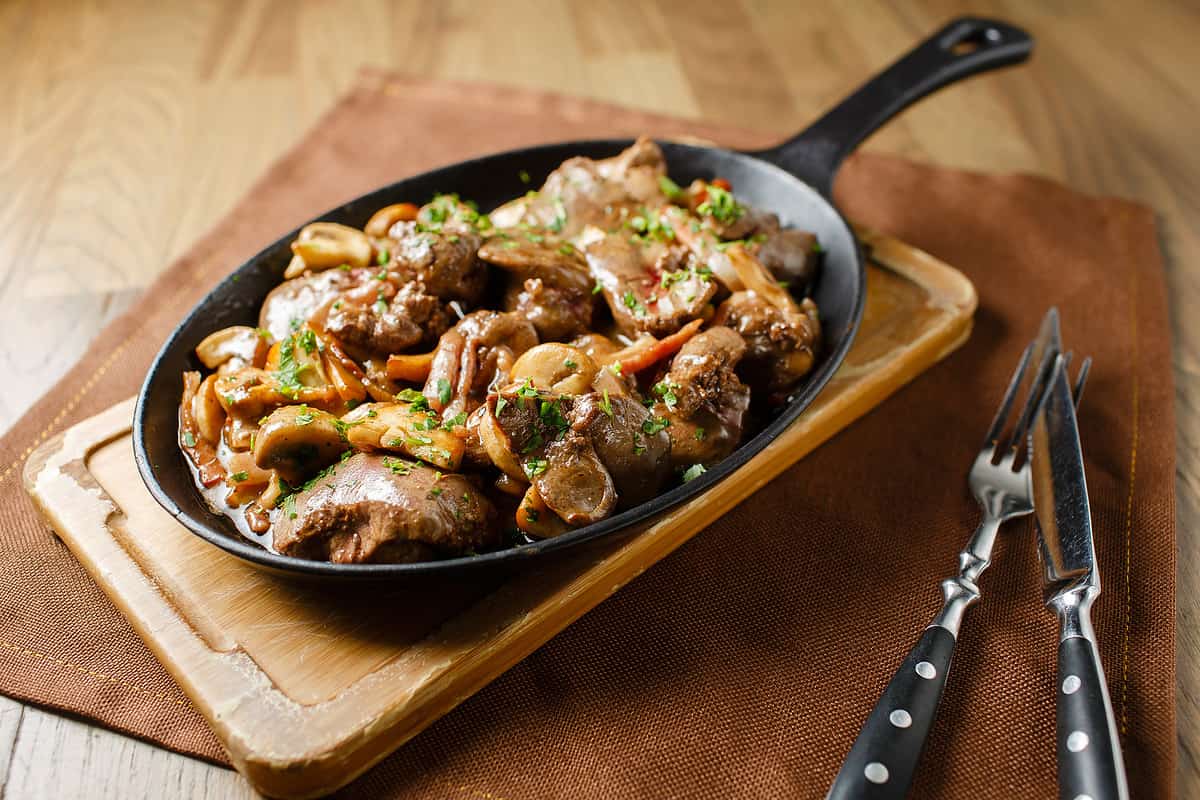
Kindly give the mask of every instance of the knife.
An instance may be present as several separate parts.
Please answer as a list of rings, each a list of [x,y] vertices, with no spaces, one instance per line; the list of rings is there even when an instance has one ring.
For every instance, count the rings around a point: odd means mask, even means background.
[[[1089,611],[1100,591],[1086,482],[1072,390],[1067,375],[1069,356],[1059,355],[1029,434],[1031,476],[1041,558],[1044,569],[1046,605],[1057,615],[1061,623],[1056,688],[1056,741],[1060,800],[1127,800],[1128,791],[1115,722]]]

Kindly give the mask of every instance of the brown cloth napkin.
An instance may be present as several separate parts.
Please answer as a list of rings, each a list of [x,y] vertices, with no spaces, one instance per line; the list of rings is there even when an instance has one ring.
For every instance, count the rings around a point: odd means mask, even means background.
[[[1085,197],[1038,177],[976,175],[864,153],[849,160],[836,193],[847,215],[918,246],[965,271],[982,298],[973,335],[966,345],[433,726],[346,790],[346,796],[444,798],[816,797],[823,794],[876,697],[941,600],[937,587],[978,518],[964,475],[1010,371],[1048,304],[1061,307],[1067,345],[1096,359],[1080,418],[1103,583],[1095,622],[1135,796],[1169,798],[1174,785],[1174,432],[1171,357],[1163,273],[1152,212],[1123,200]],[[98,337],[80,364],[0,441],[0,692],[78,715],[179,751],[222,762],[221,748],[186,698],[44,523],[19,486],[21,460],[44,439],[134,393],[155,350],[181,315],[224,274],[278,235],[328,207],[383,183],[474,154],[549,140],[617,134],[697,135],[733,146],[764,145],[776,138],[523,90],[425,82],[367,72],[357,87],[209,234],[155,283],[136,306]],[[1026,520],[1002,532],[981,603],[968,617],[939,717],[919,773],[915,797],[1054,798],[1054,713],[1056,622],[1041,606],[1039,570],[1031,525]]]

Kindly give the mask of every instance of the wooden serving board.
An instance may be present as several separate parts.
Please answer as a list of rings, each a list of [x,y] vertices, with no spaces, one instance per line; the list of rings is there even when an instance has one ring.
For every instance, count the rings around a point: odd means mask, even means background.
[[[301,581],[264,573],[192,535],[154,502],[135,471],[130,434],[133,399],[70,428],[29,456],[25,469],[26,486],[57,532],[124,614],[209,721],[238,769],[265,795],[302,798],[323,794],[349,782],[780,473],[960,345],[969,334],[976,302],[974,288],[960,273],[926,254],[888,237],[860,230],[871,258],[865,319],[846,362],[810,409],[789,429],[730,478],[626,540],[502,582],[380,595],[387,590]]]

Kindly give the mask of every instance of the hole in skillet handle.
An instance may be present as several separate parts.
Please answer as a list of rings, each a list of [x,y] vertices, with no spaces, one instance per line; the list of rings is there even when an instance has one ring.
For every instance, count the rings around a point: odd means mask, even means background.
[[[999,30],[993,27],[989,27],[977,30],[964,29],[952,32],[951,36],[940,43],[943,49],[947,50],[956,56],[964,56],[975,52],[982,47],[1002,41],[1003,35]]]

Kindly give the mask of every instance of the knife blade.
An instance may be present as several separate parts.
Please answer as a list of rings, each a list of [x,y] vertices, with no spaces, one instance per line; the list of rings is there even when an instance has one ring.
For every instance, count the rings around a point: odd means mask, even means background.
[[[1127,800],[1128,792],[1116,726],[1089,610],[1100,590],[1086,478],[1072,389],[1067,376],[1068,356],[1058,354],[1029,434],[1030,476],[1044,577],[1046,604],[1060,620],[1056,701],[1059,798],[1067,800],[1084,797],[1094,800]]]

